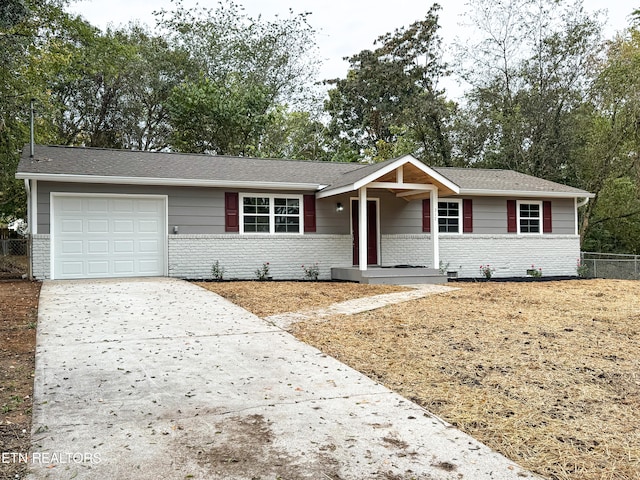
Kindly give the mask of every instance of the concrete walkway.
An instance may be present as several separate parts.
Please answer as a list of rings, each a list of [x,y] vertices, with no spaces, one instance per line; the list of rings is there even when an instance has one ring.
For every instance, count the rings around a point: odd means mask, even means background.
[[[315,319],[337,315],[346,314],[355,314],[380,308],[388,305],[400,303],[425,297],[429,295],[457,290],[457,288],[442,285],[422,284],[416,285],[407,285],[411,290],[354,299],[334,304],[325,308],[304,310],[269,316],[264,318],[267,322],[286,330],[294,323],[310,319]]]
[[[213,293],[183,281],[163,278],[155,279],[88,281],[48,281],[43,284],[40,299],[37,345],[32,447],[30,479],[342,479],[523,479],[532,475],[413,403]]]

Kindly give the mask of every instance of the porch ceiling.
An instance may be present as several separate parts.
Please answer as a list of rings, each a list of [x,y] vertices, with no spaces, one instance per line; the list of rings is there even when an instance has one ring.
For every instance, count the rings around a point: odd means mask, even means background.
[[[342,181],[326,187],[316,194],[317,198],[322,198],[359,190],[363,188],[375,188],[386,189],[393,192],[398,196],[410,200],[416,198],[422,198],[428,195],[430,191],[437,191],[439,196],[447,196],[459,193],[459,188],[455,183],[410,155],[386,161],[379,164],[373,164],[342,175]]]

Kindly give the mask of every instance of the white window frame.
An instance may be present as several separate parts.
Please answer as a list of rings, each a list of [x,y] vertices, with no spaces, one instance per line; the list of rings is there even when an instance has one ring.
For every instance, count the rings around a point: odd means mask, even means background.
[[[463,223],[462,199],[446,199],[438,198],[438,204],[436,210],[438,213],[436,224],[437,229],[439,235],[462,235],[463,226],[462,221]],[[440,217],[439,210],[439,203],[458,203],[458,232],[439,232],[439,218],[456,218],[454,217]]]
[[[543,235],[543,202],[535,200],[518,200],[516,203],[517,230],[518,235]],[[521,232],[521,223],[520,206],[522,205],[539,205],[539,215],[538,219],[539,223],[539,232]]]
[[[255,193],[239,193],[239,220],[240,234],[253,235],[303,235],[304,231],[304,210],[303,195],[291,194],[277,194]],[[269,232],[245,232],[244,229],[244,198],[269,198]],[[274,199],[294,199],[298,200],[299,206],[299,211],[298,215],[299,221],[299,232],[275,232],[275,204]]]

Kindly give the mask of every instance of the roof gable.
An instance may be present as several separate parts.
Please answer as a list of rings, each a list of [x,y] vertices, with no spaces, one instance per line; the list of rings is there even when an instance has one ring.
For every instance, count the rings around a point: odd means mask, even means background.
[[[405,156],[366,166],[343,175],[338,182],[331,185],[324,189],[317,195],[321,198],[357,190],[366,186],[387,188],[391,190],[428,190],[427,186],[435,185],[439,190],[449,194],[456,194],[460,192],[457,185],[436,171],[410,155]],[[409,182],[405,177],[405,172],[408,172]]]

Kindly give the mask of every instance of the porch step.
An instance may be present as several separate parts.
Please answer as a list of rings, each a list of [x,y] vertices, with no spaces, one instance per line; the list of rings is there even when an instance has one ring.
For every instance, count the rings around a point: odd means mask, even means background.
[[[440,274],[439,270],[425,267],[371,267],[364,271],[360,271],[357,267],[335,267],[331,269],[331,275],[332,279],[350,281],[366,284],[387,284],[394,285],[417,284],[446,284],[448,281],[447,276]]]

